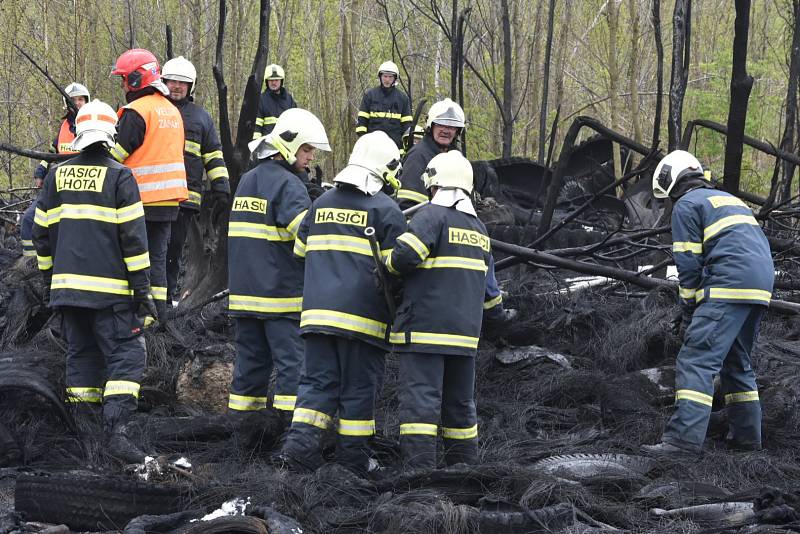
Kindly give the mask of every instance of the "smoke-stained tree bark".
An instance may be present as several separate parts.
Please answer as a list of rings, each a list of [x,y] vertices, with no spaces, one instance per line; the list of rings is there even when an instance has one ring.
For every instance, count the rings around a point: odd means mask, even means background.
[[[747,55],[751,0],[736,0],[735,5],[736,13],[733,48],[732,73],[730,87],[730,102],[727,125],[728,131],[726,139],[723,186],[726,191],[736,194],[740,188],[740,183],[745,125],[749,99],[753,83],[753,78],[747,74]]]
[[[652,0],[651,17],[651,22],[654,33],[654,41],[656,52],[656,98],[651,148],[656,149],[660,143],[660,134],[661,120],[663,97],[662,99],[663,85],[664,55],[661,28],[661,4],[660,0]]]
[[[688,81],[691,34],[691,0],[676,0],[673,15],[673,43],[671,76],[669,100],[668,141],[669,151],[675,150],[679,146],[682,133],[682,121],[683,103]]]
[[[798,78],[800,78],[800,0],[791,0],[793,17],[792,40],[789,52],[789,72],[786,98],[785,103],[785,122],[780,146],[781,150],[788,152],[795,152],[795,143],[797,131],[798,111]],[[791,186],[796,166],[791,162],[784,160],[781,164],[780,174],[778,180],[773,181],[768,199],[767,206],[775,202],[783,202],[789,199],[792,194]]]
[[[512,45],[511,26],[508,0],[501,0],[501,17],[503,40],[503,100],[502,111],[504,127],[503,132],[502,157],[505,158],[511,157],[514,131],[512,73]]]
[[[550,68],[552,49],[554,26],[555,4],[555,0],[550,0],[548,10],[548,17],[547,40],[544,62],[544,70],[542,86],[542,99],[539,120],[538,153],[538,161],[543,164],[545,157],[545,151],[547,120],[547,108],[549,93],[549,86]]]

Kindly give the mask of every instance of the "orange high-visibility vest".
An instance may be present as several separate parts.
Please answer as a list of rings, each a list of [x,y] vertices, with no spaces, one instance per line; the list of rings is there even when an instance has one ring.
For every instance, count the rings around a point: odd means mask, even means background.
[[[181,201],[188,199],[188,192],[184,160],[184,129],[182,117],[178,109],[161,94],[152,94],[141,97],[120,109],[118,113],[120,118],[126,108],[135,110],[144,120],[146,128],[143,144],[135,150],[124,160],[124,164],[131,169],[139,187],[143,204],[177,205]]]
[[[74,154],[79,152],[72,150],[72,143],[76,136],[70,129],[69,121],[65,119],[62,123],[59,131],[56,143],[56,151],[61,154]]]

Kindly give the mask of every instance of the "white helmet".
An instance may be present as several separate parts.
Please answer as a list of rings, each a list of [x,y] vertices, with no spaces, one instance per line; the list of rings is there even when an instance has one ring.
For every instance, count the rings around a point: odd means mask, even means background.
[[[435,186],[442,188],[458,188],[463,190],[468,194],[472,192],[473,188],[473,171],[472,166],[468,160],[457,150],[452,150],[439,154],[431,159],[422,177],[426,189],[430,189]]]
[[[399,78],[399,69],[397,65],[391,61],[386,61],[379,66],[378,73],[378,77],[380,82],[380,77],[382,73],[386,73],[393,74],[395,77],[394,86],[396,84]]]
[[[74,81],[64,88],[64,92],[71,98],[78,96],[85,96],[87,103],[90,99],[90,94],[87,88],[83,85]],[[65,107],[68,107],[66,100],[62,97]]]
[[[291,165],[296,161],[297,150],[305,143],[324,151],[331,151],[325,128],[319,119],[310,111],[300,108],[292,108],[281,113],[272,131],[267,135],[251,141],[248,146],[258,159],[262,159],[278,153]]]
[[[101,142],[110,147],[114,145],[118,118],[116,113],[111,106],[99,100],[94,100],[82,106],[75,118],[76,136],[72,143],[72,150],[80,151],[94,143]]]
[[[431,128],[433,123],[460,128],[465,128],[465,115],[463,110],[460,105],[448,98],[437,102],[431,106],[427,116],[426,127]]]
[[[333,180],[337,183],[347,183],[355,186],[366,194],[374,195],[382,189],[384,184],[388,184],[396,191],[400,188],[400,183],[396,177],[401,167],[400,162],[400,151],[394,142],[384,131],[374,131],[360,137],[355,144],[347,165]]]
[[[173,80],[191,83],[189,94],[193,95],[195,90],[197,74],[196,69],[192,63],[181,55],[177,57],[169,60],[163,65],[161,76],[162,80]]]
[[[666,155],[659,163],[654,172],[652,183],[652,188],[654,197],[659,198],[667,198],[678,181],[689,176],[694,176],[703,177],[704,173],[701,165],[697,158],[687,151],[680,150],[676,150]]]
[[[266,90],[268,80],[282,80],[281,86],[283,86],[283,82],[285,79],[285,71],[280,65],[276,64],[270,64],[265,67],[264,77],[262,81],[262,92]]]

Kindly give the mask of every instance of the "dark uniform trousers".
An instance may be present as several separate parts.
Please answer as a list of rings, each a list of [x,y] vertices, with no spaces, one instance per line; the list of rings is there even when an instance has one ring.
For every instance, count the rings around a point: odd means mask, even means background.
[[[276,373],[273,407],[290,413],[294,410],[303,363],[303,344],[299,330],[299,321],[287,318],[260,319],[241,317],[234,318],[237,355],[231,389],[230,408],[239,411],[257,410],[266,408],[269,383],[274,366]]]
[[[60,307],[63,319],[63,332],[67,343],[66,362],[67,366],[66,381],[68,394],[67,403],[103,403],[103,416],[105,424],[110,427],[117,423],[123,423],[137,410],[139,386],[145,367],[146,353],[145,342],[135,317],[133,304],[124,303],[97,310],[87,308],[67,306]],[[139,333],[132,333],[135,328]]]
[[[412,353],[399,353],[399,368],[400,440],[402,461],[405,469],[436,469],[436,451],[439,422],[441,418],[445,464],[450,465],[460,463],[473,464],[478,463],[477,417],[474,399],[475,357],[411,352]]]
[[[177,284],[180,271],[180,264],[184,246],[188,232],[189,226],[192,222],[192,220],[199,212],[195,210],[188,209],[181,207],[179,210],[177,219],[171,223],[171,227],[166,259],[166,276],[167,298],[170,300],[180,300]]]
[[[151,292],[161,321],[165,320],[166,316],[167,282],[167,271],[166,267],[167,259],[167,250],[170,237],[172,221],[153,221],[147,220],[146,227],[150,264],[150,270]]]
[[[323,432],[333,427],[333,419],[338,411],[339,421],[336,455],[337,462],[357,471],[367,471],[370,455],[369,440],[375,433],[374,410],[378,384],[385,368],[385,350],[358,340],[323,334],[306,334],[305,339],[305,367],[298,392],[298,403],[294,413],[292,425],[282,452],[309,468],[315,469],[323,463],[320,446]]]
[[[682,347],[677,357],[676,380],[676,399],[677,409],[669,421],[664,433],[664,441],[689,450],[700,451],[704,441],[711,412],[714,389],[713,376],[719,374],[730,426],[729,439],[739,445],[761,445],[761,409],[754,372],[751,363],[751,352],[757,337],[759,326],[765,306],[709,301],[699,305],[695,310]]]

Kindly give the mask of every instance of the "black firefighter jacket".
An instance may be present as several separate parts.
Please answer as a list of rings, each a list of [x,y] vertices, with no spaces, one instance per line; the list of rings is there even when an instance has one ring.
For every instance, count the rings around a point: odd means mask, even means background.
[[[378,130],[383,131],[396,143],[398,147],[402,147],[402,136],[404,132],[410,125],[413,119],[409,100],[405,93],[396,87],[384,88],[382,85],[369,90],[364,94],[357,118],[356,133],[360,135]]]
[[[256,139],[271,133],[277,121],[277,119],[285,110],[298,107],[291,94],[282,86],[277,93],[268,89],[263,92],[260,97],[258,114],[252,139]]]

